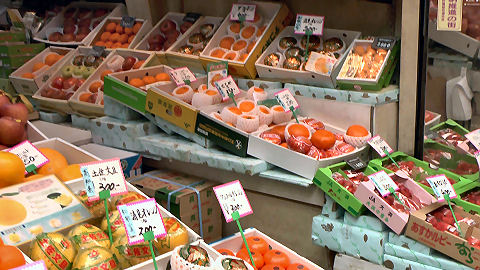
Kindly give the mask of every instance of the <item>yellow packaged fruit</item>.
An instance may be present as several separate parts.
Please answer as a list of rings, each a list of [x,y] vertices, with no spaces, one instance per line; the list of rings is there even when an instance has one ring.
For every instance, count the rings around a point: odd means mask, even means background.
[[[127,268],[139,264],[152,258],[148,242],[144,242],[137,244],[133,245],[129,245],[127,236],[123,235],[116,239],[112,245],[111,249],[116,256],[119,261],[122,268]]]
[[[35,261],[43,260],[48,270],[70,270],[72,267],[72,263],[75,257],[76,253],[75,249],[71,241],[66,238],[66,237],[59,233],[41,233],[35,237],[31,244],[31,259]]]
[[[154,244],[160,254],[163,254],[173,250],[175,247],[187,244],[188,242],[188,233],[185,227],[181,224],[174,218],[168,217],[163,218],[167,235],[163,238],[159,238],[155,239]]]
[[[73,269],[90,270],[118,270],[122,269],[116,256],[108,249],[104,247],[90,247],[92,248],[84,249],[80,250],[77,256],[74,261],[73,265]]]
[[[101,217],[105,216],[105,210],[104,201],[102,200],[93,201],[89,202],[87,194],[85,190],[83,190],[79,192],[77,197],[81,200],[90,212],[94,217]],[[107,199],[107,206],[110,210],[110,203]]]
[[[121,195],[116,196],[111,198],[111,202],[112,204],[115,208],[119,205],[122,205],[138,201],[145,200],[146,198],[138,193],[133,191],[129,191],[128,193]]]
[[[118,211],[119,210],[115,210],[111,212],[109,212],[110,228],[111,226],[112,237],[115,239],[123,235],[126,235],[126,231],[121,217]],[[108,222],[106,217],[104,217],[101,223],[101,228],[104,232],[108,234]]]
[[[77,250],[81,248],[100,247],[110,248],[111,243],[107,234],[97,227],[90,224],[83,224],[75,227],[69,232],[68,237],[70,239]]]

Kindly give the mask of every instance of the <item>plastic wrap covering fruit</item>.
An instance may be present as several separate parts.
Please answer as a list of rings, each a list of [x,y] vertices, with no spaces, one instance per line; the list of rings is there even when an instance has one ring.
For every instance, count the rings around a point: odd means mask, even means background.
[[[390,177],[395,181],[399,188],[399,190],[394,192],[396,196],[400,199],[398,201],[393,194],[391,194],[381,198],[399,212],[409,213],[417,210],[422,208],[427,205],[420,202],[416,202],[413,197],[411,191],[402,183],[407,180],[394,174],[391,174]],[[375,191],[379,196],[380,194],[375,188]]]
[[[392,163],[385,166],[385,168],[394,172],[401,170],[406,173],[413,179],[418,182],[426,186],[430,187],[430,185],[427,181],[426,178],[430,176],[423,168],[416,166],[414,162],[412,161],[400,161],[396,163],[400,166],[398,167]],[[448,177],[447,178],[452,185],[456,183],[452,178]]]
[[[433,165],[437,167],[441,167],[459,175],[469,175],[474,174],[478,172],[478,165],[470,163],[464,160],[460,160],[456,161],[455,168],[448,166],[444,166],[442,161],[449,161],[454,162],[453,159],[454,158],[451,153],[437,149],[425,149],[424,154],[424,161],[428,162]]]
[[[332,178],[336,180],[339,184],[346,188],[347,190],[353,194],[354,194],[360,182],[364,182],[369,180],[368,178],[363,172],[350,170],[345,170],[344,169],[343,174],[339,172],[335,172],[332,174]]]
[[[445,145],[450,146],[464,150],[464,151],[473,155],[476,150],[474,146],[470,143],[468,139],[459,133],[450,128],[446,128],[437,131],[438,137],[434,138],[434,141],[436,141],[440,143]]]
[[[441,231],[446,231],[455,235],[458,236],[460,235],[454,218],[451,210],[446,206],[437,209],[431,212],[426,215],[426,221],[438,230]],[[463,217],[459,214],[455,212],[455,218],[457,219],[458,223],[463,222],[471,226],[475,224],[475,221],[472,219]]]

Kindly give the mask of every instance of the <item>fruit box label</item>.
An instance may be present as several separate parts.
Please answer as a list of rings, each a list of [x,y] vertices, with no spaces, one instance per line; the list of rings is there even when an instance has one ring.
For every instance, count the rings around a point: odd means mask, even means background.
[[[145,113],[146,95],[144,91],[138,89],[128,84],[123,82],[116,78],[111,78],[111,76],[106,76],[104,80],[104,94],[116,100],[141,113]]]
[[[149,89],[147,93],[146,100],[146,105],[145,110],[153,114],[158,116],[167,121],[191,133],[195,133],[195,127],[197,119],[198,111],[194,109],[180,101],[178,101],[171,97],[161,91]]]

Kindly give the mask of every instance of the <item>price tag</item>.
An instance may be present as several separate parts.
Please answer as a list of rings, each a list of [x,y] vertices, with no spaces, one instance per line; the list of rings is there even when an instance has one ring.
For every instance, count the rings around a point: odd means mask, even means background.
[[[219,91],[222,96],[224,101],[231,97],[230,96],[230,95],[237,96],[240,92],[240,91],[237,85],[231,76],[227,76],[226,78],[221,79],[217,81],[215,81],[215,85],[216,87]]]
[[[373,181],[377,189],[381,195],[383,197],[384,197],[390,194],[389,188],[393,188],[396,192],[399,188],[396,184],[386,172],[382,170],[374,174],[368,176],[369,179]]]
[[[242,217],[252,214],[253,212],[249,201],[239,180],[238,180],[224,184],[212,188],[214,191],[221,207],[225,218],[228,224],[233,220],[232,215],[236,210],[239,214],[239,216]]]
[[[324,16],[307,15],[303,14],[297,14],[296,20],[294,28],[294,33],[297,34],[307,34],[310,32],[311,35],[319,35],[319,36],[323,35],[324,21]]]
[[[285,111],[289,112],[291,107],[293,107],[295,110],[299,108],[299,106],[293,95],[291,93],[288,88],[286,88],[282,90],[275,93],[275,97],[278,102],[283,108]]]
[[[134,17],[126,16],[122,16],[122,19],[120,23],[121,26],[127,28],[131,28],[133,27],[135,23],[135,19]]]
[[[103,54],[104,56],[105,50],[105,46],[93,46],[92,49],[92,53],[94,56],[101,57]]]
[[[361,157],[356,157],[356,158],[349,160],[346,161],[346,162],[354,171],[360,170],[367,167],[367,163],[360,158]]]
[[[445,175],[441,174],[443,175],[437,175],[426,178],[427,181],[434,192],[437,198],[440,202],[445,200],[443,195],[448,195],[450,199],[456,198],[458,196],[457,195],[453,187]]]
[[[396,42],[396,38],[390,37],[375,37],[373,42],[372,44],[372,48],[375,49],[381,49],[388,50],[392,49]]]
[[[127,186],[120,161],[117,157],[116,159],[105,160],[82,164],[80,169],[84,180],[88,201],[95,201],[99,199],[99,193],[104,190],[109,190],[111,196],[114,196],[127,193]]]
[[[378,135],[376,135],[367,141],[370,145],[371,147],[375,149],[375,151],[382,157],[386,157],[385,150],[390,154],[393,153],[393,150],[388,144],[385,140]]]
[[[13,147],[8,150],[7,151],[16,155],[22,160],[25,165],[26,169],[29,166],[33,165],[37,168],[39,168],[45,164],[49,162],[48,158],[44,155],[32,144],[27,140]],[[29,172],[25,171],[25,175]]]
[[[189,84],[197,80],[193,73],[186,67],[182,67],[180,68],[174,69],[169,72],[170,73],[170,77],[174,80],[178,87],[186,84]]]
[[[478,129],[466,134],[465,133],[465,137],[474,145],[477,150],[480,150],[480,129]]]
[[[43,260],[41,260],[33,263],[24,265],[15,268],[9,269],[12,270],[47,270],[46,266]]]
[[[152,231],[154,235],[154,238],[159,238],[163,237],[167,234],[163,220],[158,206],[154,198],[149,199],[117,206],[119,212],[122,218],[127,233],[128,243],[132,245],[144,242],[143,235],[147,232]]]
[[[243,19],[245,21],[253,21],[255,16],[256,5],[252,4],[233,4],[232,7],[230,14],[230,20],[233,21],[238,21]]]
[[[215,63],[211,63],[207,65],[207,84],[208,88],[215,88],[214,82],[226,77],[227,77],[228,73],[228,62],[224,61],[220,61],[222,62]]]

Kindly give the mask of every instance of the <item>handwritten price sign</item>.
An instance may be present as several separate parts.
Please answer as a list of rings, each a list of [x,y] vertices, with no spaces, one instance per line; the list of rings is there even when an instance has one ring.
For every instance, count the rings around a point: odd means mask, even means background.
[[[250,203],[241,184],[239,180],[237,180],[213,188],[214,191],[221,207],[225,218],[227,222],[231,222],[233,220],[232,215],[233,212],[238,211],[240,217],[244,217],[253,213]]]
[[[285,111],[289,112],[292,106],[294,109],[295,110],[299,108],[299,106],[297,102],[294,97],[289,90],[290,89],[285,88],[285,89],[275,93],[275,97],[280,105],[281,105]]]
[[[319,36],[323,35],[324,21],[324,16],[307,15],[303,14],[297,14],[296,20],[294,28],[294,33],[297,34],[306,34],[310,33],[312,35],[319,35]]]
[[[217,81],[215,83],[216,88],[217,88],[222,96],[224,101],[228,99],[229,97],[233,95],[234,96],[238,95],[240,92],[240,90],[235,82],[231,76],[227,76],[227,77]]]
[[[393,188],[396,192],[399,188],[389,175],[383,170],[368,176],[368,177],[375,185],[382,197],[384,197],[390,194],[389,188]]]
[[[49,162],[48,158],[44,155],[33,145],[27,140],[15,146],[7,151],[16,155],[22,160],[25,165],[26,168],[32,165],[33,165],[37,168],[39,168],[45,164]],[[25,174],[29,173],[26,169]]]
[[[145,200],[124,205],[117,206],[119,212],[122,218],[127,233],[128,243],[132,245],[144,242],[143,234],[147,232],[152,231],[154,235],[154,238],[164,237],[167,233],[165,227],[159,208],[154,198]]]
[[[182,67],[180,68],[174,69],[170,71],[170,75],[177,85],[177,86],[181,86],[187,84],[189,84],[197,80],[194,74],[186,67]]]
[[[101,161],[82,164],[80,168],[84,181],[89,202],[90,201],[95,201],[99,199],[99,192],[106,190],[110,191],[110,195],[113,196],[127,193],[127,186],[119,158],[115,159]]]
[[[381,157],[385,157],[386,156],[385,151],[389,153],[389,154],[393,153],[393,150],[384,139],[377,135],[368,140],[368,145],[369,143],[371,147],[375,149],[375,150]]]
[[[445,175],[440,175],[433,176],[426,178],[427,181],[434,192],[439,202],[440,201],[444,201],[444,195],[448,195],[450,199],[456,198],[458,196],[457,195],[453,187],[450,182]]]
[[[244,21],[253,21],[255,16],[256,5],[250,4],[233,4],[232,7],[230,14],[230,20],[235,21],[242,20],[242,17]]]

